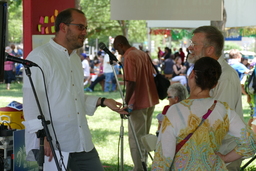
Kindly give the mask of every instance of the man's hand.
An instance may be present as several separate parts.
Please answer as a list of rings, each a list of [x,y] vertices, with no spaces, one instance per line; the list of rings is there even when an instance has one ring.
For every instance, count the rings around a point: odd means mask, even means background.
[[[250,103],[251,101],[251,96],[247,94],[247,103]]]
[[[124,109],[128,108],[126,107],[122,108],[122,103],[120,103],[112,99],[105,99],[104,101],[104,105],[108,106],[110,109],[121,114],[128,114],[128,112],[124,110]]]
[[[49,163],[52,159],[53,157],[52,151],[50,147],[50,145],[45,136],[44,141],[44,152],[45,156],[49,157],[49,161],[48,159]]]

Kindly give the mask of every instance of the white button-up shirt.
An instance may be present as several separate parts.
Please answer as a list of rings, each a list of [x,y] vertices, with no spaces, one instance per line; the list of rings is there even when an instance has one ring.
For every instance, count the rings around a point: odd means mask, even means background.
[[[60,144],[61,150],[67,152],[72,152],[91,151],[94,147],[88,125],[85,115],[93,115],[95,111],[98,97],[84,95],[83,84],[83,79],[84,79],[81,61],[75,50],[69,56],[67,49],[58,44],[51,39],[48,43],[35,49],[29,54],[27,59],[33,61],[41,67],[44,73],[47,92],[48,94],[52,121],[50,125],[48,126],[52,137],[54,146],[56,141],[53,132],[52,125],[54,126],[57,138]],[[24,74],[23,97],[23,108],[25,121],[30,121],[36,119],[38,115],[40,115],[28,77]],[[42,110],[46,120],[50,120],[49,109],[46,98],[45,88],[42,75],[40,69],[36,67],[31,67],[31,75]],[[27,133],[30,132],[27,127],[25,132],[26,138],[26,149],[29,159],[31,149],[39,149],[39,141],[35,133]]]

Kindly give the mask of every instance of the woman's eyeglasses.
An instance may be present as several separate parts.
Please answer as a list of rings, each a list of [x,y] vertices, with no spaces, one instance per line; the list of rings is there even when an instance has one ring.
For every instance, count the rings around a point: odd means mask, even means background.
[[[167,96],[167,99],[174,98],[174,96]]]

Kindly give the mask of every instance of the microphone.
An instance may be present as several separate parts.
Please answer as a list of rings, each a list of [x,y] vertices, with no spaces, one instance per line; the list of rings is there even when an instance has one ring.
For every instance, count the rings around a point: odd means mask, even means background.
[[[103,42],[100,42],[99,44],[99,48],[105,51],[109,56],[111,61],[118,61],[115,55],[111,52],[109,50]]]
[[[39,66],[31,61],[23,59],[21,59],[17,57],[12,56],[7,53],[5,53],[6,57],[6,61],[12,61],[18,63],[20,63],[29,67],[35,66],[37,67]]]

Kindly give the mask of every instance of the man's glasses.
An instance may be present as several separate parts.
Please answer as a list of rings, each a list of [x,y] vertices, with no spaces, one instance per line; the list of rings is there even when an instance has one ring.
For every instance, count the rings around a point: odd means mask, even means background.
[[[88,27],[83,25],[83,24],[67,23],[63,23],[67,25],[73,25],[77,26],[80,31],[88,30],[87,29]]]
[[[191,40],[189,40],[188,43],[188,48],[189,46],[193,47],[199,44],[200,43],[195,43]],[[209,46],[211,44],[206,43],[202,43],[203,46]]]
[[[188,46],[194,47],[196,44],[191,40],[188,41]]]

